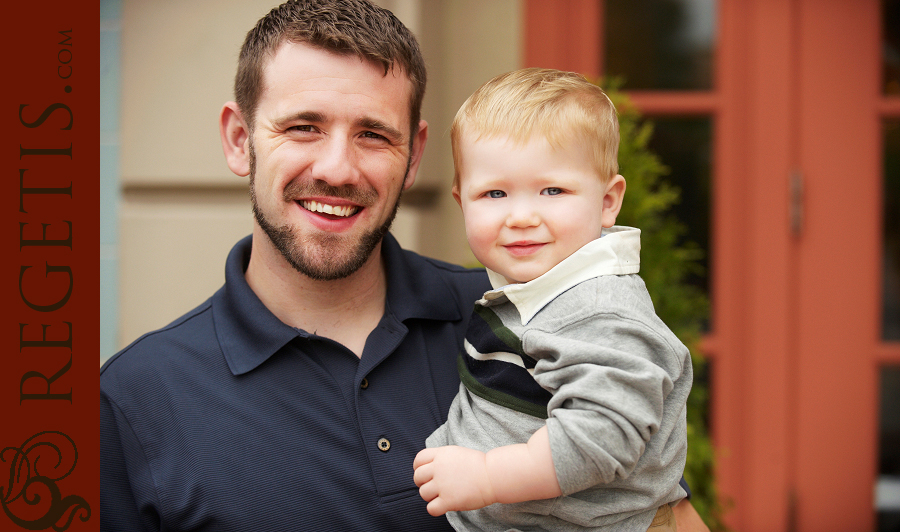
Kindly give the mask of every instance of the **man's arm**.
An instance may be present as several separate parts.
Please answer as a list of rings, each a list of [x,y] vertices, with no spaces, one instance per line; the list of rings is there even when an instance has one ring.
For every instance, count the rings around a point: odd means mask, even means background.
[[[158,530],[158,526],[151,528],[147,528],[148,523],[141,518],[134,497],[128,474],[124,452],[113,407],[105,394],[101,394],[100,411],[100,532],[109,532]]]
[[[452,446],[425,449],[418,454],[414,462],[414,479],[424,500],[428,501],[427,510],[431,515],[438,516],[450,511],[474,510],[497,502],[512,503],[558,497],[561,493],[551,455],[548,432],[546,426],[534,433],[527,443],[498,447],[485,453],[467,448]]]
[[[677,503],[673,509],[678,529],[681,532],[709,532],[709,528],[705,524],[688,499],[683,499]]]

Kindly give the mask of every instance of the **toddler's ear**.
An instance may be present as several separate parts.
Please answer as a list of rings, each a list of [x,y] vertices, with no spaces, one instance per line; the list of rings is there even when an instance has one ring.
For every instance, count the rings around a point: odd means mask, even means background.
[[[459,187],[458,185],[454,185],[451,190],[451,192],[454,198],[458,204],[462,207]]]
[[[608,181],[603,201],[602,220],[602,226],[605,228],[611,227],[615,224],[616,218],[621,208],[626,187],[626,183],[624,177],[617,174]]]

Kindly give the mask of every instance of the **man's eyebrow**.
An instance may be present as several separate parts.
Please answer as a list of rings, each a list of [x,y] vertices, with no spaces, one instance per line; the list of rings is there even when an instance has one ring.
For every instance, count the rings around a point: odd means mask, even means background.
[[[401,131],[385,123],[373,118],[363,118],[357,121],[357,125],[362,128],[376,130],[395,143],[400,143],[404,141],[404,136]]]
[[[402,132],[392,126],[374,118],[364,117],[356,120],[356,126],[360,128],[373,130],[378,132],[386,137],[393,142],[398,143],[404,142],[405,138]],[[281,126],[293,122],[308,122],[314,124],[321,124],[328,120],[324,113],[316,111],[301,111],[294,114],[286,115],[275,120],[275,124]]]
[[[297,113],[283,116],[275,120],[275,124],[282,125],[292,122],[299,121],[314,123],[322,123],[326,119],[324,114],[316,111],[302,111]]]

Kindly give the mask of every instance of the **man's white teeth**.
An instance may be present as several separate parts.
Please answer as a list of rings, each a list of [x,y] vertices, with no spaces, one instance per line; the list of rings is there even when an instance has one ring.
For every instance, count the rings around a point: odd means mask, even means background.
[[[351,216],[357,212],[359,208],[352,206],[336,206],[313,201],[304,201],[300,203],[305,208],[313,212],[317,212],[336,216],[345,217]]]

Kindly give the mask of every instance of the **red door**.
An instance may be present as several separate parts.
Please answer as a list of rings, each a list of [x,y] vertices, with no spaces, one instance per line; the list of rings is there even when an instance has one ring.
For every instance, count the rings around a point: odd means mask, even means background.
[[[881,13],[895,0],[754,0],[709,2],[716,12],[711,84],[706,88],[629,91],[633,101],[650,117],[706,117],[712,123],[709,224],[711,317],[705,348],[712,365],[711,424],[718,453],[718,486],[732,502],[727,522],[739,531],[876,531],[875,488],[879,465],[879,410],[886,407],[879,385],[887,371],[900,366],[900,342],[885,333],[886,263],[884,210],[886,125],[900,120],[900,96],[885,88]],[[559,1],[528,0],[525,15],[525,65],[561,68],[596,76],[605,74],[607,34],[616,27],[604,0]],[[642,0],[636,3],[649,10],[674,2]]]

